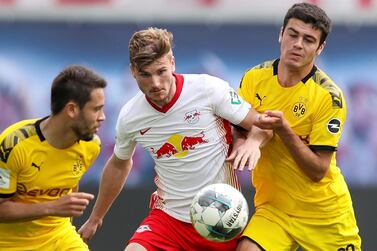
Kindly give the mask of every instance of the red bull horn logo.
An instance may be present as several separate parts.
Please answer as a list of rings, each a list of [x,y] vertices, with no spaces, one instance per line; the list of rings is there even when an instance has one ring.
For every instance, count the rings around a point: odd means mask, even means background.
[[[204,134],[202,130],[201,135],[201,136],[197,137],[193,137],[183,136],[179,134],[175,134],[171,136],[166,140],[168,141],[161,146],[161,147],[156,150],[153,148],[151,148],[151,152],[156,155],[157,158],[165,157],[169,158],[172,156],[179,158],[185,157],[188,153],[189,150],[194,150],[196,145],[202,144],[204,143],[208,143],[208,141],[204,139]]]
[[[184,121],[185,121],[190,124],[194,124],[198,122],[199,120],[200,112],[195,109],[191,111],[190,111],[186,113],[185,112]]]

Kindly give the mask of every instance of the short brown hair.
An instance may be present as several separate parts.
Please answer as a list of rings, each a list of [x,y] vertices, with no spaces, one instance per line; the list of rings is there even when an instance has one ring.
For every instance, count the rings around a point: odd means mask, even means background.
[[[100,88],[105,88],[107,84],[105,80],[91,70],[85,67],[77,65],[70,65],[65,68],[57,75],[53,81],[51,91],[51,111],[53,115],[55,115],[62,111],[66,104],[71,101],[75,102],[81,109],[91,98],[91,93],[93,89]]]
[[[171,51],[173,46],[173,34],[165,29],[150,27],[150,28],[136,32],[132,36],[129,43],[129,56],[131,65],[135,67],[140,70],[147,66],[151,64],[156,60],[160,58]]]
[[[287,12],[284,19],[283,28],[283,32],[290,18],[294,18],[298,19],[306,23],[310,23],[316,29],[321,29],[321,34],[320,45],[326,40],[327,36],[331,30],[331,20],[327,15],[324,10],[313,4],[305,3],[297,3],[292,6]]]

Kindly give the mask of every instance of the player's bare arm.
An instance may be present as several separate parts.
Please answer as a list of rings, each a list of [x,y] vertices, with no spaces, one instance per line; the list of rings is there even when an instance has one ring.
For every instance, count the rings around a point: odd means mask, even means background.
[[[233,151],[229,156],[226,161],[233,161],[233,168],[237,169],[242,171],[247,164],[249,171],[253,170],[256,164],[260,157],[260,148],[268,141],[272,138],[273,134],[271,130],[264,130],[252,125],[258,120],[261,115],[251,108],[246,117],[239,125],[234,127],[233,134]],[[248,131],[247,128],[251,128]]]
[[[255,123],[258,127],[266,129],[273,129],[280,137],[288,149],[294,159],[298,165],[303,171],[311,180],[315,182],[319,182],[326,174],[329,168],[333,153],[329,151],[319,151],[313,152],[308,146],[304,144],[301,140],[294,132],[289,125],[287,121],[284,117],[284,114],[280,111],[265,111],[265,116],[261,116],[259,120]]]
[[[16,222],[27,221],[35,219],[46,216],[76,217],[81,216],[89,203],[94,197],[92,194],[84,193],[71,193],[61,197],[57,200],[49,202],[31,204],[29,203],[25,203],[15,202],[10,199],[0,199],[0,222]]]
[[[259,119],[260,114],[252,108],[251,108],[244,119],[237,125],[242,128],[243,128],[248,131],[249,131],[255,122],[256,121]]]
[[[86,242],[91,239],[97,230],[101,227],[104,217],[114,201],[122,189],[130,171],[132,167],[132,159],[123,160],[118,158],[113,154],[106,163],[102,176],[99,190],[99,194],[92,212],[88,220],[84,224],[78,231],[84,241]]]
[[[245,130],[243,133],[238,127],[234,127],[233,136],[234,143],[232,152],[227,159],[227,161],[233,161],[233,168],[241,171],[244,170],[244,167],[247,166],[249,171],[253,170],[260,157],[260,148],[268,142],[273,136],[272,130],[266,130],[253,126],[251,130],[245,134]]]

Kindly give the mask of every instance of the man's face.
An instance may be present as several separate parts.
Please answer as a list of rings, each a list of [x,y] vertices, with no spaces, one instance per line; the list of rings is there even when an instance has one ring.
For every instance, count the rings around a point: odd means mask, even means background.
[[[75,119],[72,129],[77,136],[79,140],[84,140],[88,141],[92,139],[95,133],[97,133],[98,129],[103,121],[105,120],[105,116],[103,108],[104,108],[105,97],[104,93],[104,89],[100,88],[95,88],[91,93],[91,98],[84,106],[79,112]]]
[[[171,100],[175,93],[175,79],[173,73],[175,70],[175,63],[174,58],[171,53],[168,53],[144,68],[140,70],[136,69],[137,68],[131,65],[131,71],[138,84],[139,88],[152,102],[158,106],[162,107],[167,104]]]
[[[307,67],[311,67],[314,63],[315,57],[320,54],[324,47],[325,44],[319,45],[321,36],[321,30],[313,28],[311,23],[305,23],[298,19],[292,18],[288,22],[285,28],[281,33],[279,39],[281,46],[281,52],[280,59],[283,64],[290,68],[297,69]]]

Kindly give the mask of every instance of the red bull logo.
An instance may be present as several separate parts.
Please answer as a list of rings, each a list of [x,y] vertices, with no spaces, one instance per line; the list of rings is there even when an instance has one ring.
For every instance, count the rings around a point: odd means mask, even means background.
[[[200,112],[195,109],[191,111],[186,113],[184,117],[184,121],[185,121],[190,124],[194,124],[198,122],[199,120]]]
[[[184,136],[177,134],[173,135],[168,138],[166,143],[164,143],[161,147],[157,149],[151,148],[151,152],[156,155],[157,159],[158,158],[164,157],[169,158],[172,156],[179,158],[185,157],[188,154],[189,150],[194,150],[197,145],[205,143],[208,143],[208,141],[204,139],[204,134],[202,130],[201,135],[202,136],[194,137]]]

